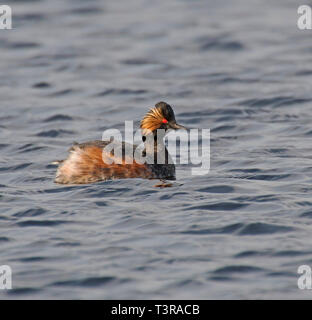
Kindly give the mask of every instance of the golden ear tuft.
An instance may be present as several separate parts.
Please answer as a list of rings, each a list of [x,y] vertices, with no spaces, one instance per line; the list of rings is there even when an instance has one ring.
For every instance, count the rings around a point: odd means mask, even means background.
[[[163,124],[164,116],[161,109],[157,107],[154,107],[145,115],[141,122],[140,127],[142,130],[144,136],[150,132],[157,130]]]

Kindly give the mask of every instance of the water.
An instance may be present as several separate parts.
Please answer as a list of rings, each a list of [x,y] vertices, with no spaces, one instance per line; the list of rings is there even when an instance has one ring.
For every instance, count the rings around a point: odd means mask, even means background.
[[[310,292],[297,289],[298,265],[312,265],[311,232],[312,214],[311,83],[312,77],[311,32],[296,29],[298,2],[282,0],[265,3],[259,0],[217,1],[149,1],[145,0],[103,1],[11,1],[7,2],[13,9],[13,31],[0,31],[0,92],[1,96],[0,133],[0,265],[9,264],[13,271],[13,290],[0,293],[3,299],[170,299],[311,298]],[[104,128],[122,128],[125,120],[136,120],[136,125],[148,109],[162,99],[173,106],[178,122],[191,128],[211,128],[211,170],[207,176],[191,176],[190,166],[177,167],[177,186],[163,189],[153,188],[154,182],[140,179],[103,182],[91,185],[67,186],[53,184],[55,167],[49,164],[52,160],[65,158],[72,142],[100,139]]]

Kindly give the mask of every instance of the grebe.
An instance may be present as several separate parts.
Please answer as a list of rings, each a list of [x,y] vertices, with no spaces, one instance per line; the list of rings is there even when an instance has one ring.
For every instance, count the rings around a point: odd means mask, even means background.
[[[98,140],[82,143],[75,143],[69,150],[69,155],[67,159],[55,162],[59,165],[56,174],[55,182],[62,184],[83,184],[96,182],[106,180],[116,179],[135,178],[169,180],[175,180],[175,167],[163,141],[164,135],[170,130],[186,129],[184,126],[177,124],[173,110],[170,105],[164,102],[158,102],[143,118],[140,125],[144,147],[144,153],[146,157],[152,156],[155,162],[141,164],[134,161],[130,164],[125,163],[125,142],[119,142],[120,146],[123,150],[121,164],[116,163],[108,164],[103,161],[103,156],[113,159],[115,155],[102,150],[112,141],[104,141]],[[161,153],[165,155],[162,164],[157,163],[157,156]],[[137,145],[131,145],[134,154]],[[162,134],[159,140],[156,136]]]

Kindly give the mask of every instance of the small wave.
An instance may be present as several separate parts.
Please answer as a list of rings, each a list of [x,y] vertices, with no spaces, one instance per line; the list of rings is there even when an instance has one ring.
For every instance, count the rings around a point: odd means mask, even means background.
[[[282,251],[279,251],[273,254],[273,256],[284,257],[292,257],[306,255],[311,255],[312,253],[312,251],[306,251],[290,250],[286,250]]]
[[[12,172],[23,169],[28,167],[33,164],[31,163],[24,163],[20,164],[7,167],[0,167],[0,171],[5,172]]]
[[[197,289],[198,289],[199,286],[203,286],[205,284],[202,282],[197,280],[191,279],[183,279],[185,280],[178,281],[172,285],[179,288],[184,288],[184,287],[188,290],[193,287]]]
[[[231,266],[227,266],[219,268],[213,271],[213,274],[218,274],[216,275],[223,274],[227,274],[240,273],[244,274],[248,273],[261,272],[265,271],[265,269],[257,267],[246,265],[229,265]]]
[[[246,47],[241,42],[234,40],[228,40],[223,37],[225,36],[220,36],[216,37],[202,37],[198,40],[200,44],[200,50],[203,51],[211,50],[230,51],[240,51],[244,49]]]
[[[50,137],[54,138],[55,137],[67,135],[71,135],[75,133],[74,131],[64,130],[60,129],[56,130],[57,129],[51,129],[53,130],[43,131],[42,131],[35,135],[37,136],[40,137]]]
[[[145,58],[133,58],[131,59],[126,59],[122,61],[123,64],[130,65],[143,65],[156,64],[158,63],[152,60],[149,60]]]
[[[30,143],[26,144],[18,148],[18,151],[21,153],[33,152],[34,151],[46,149],[47,147],[35,145],[36,144],[28,144]]]
[[[5,148],[11,145],[7,144],[2,144],[4,143],[0,144],[0,150]]]
[[[274,272],[270,272],[266,274],[267,276],[272,277],[285,277],[290,278],[288,277],[294,278],[298,278],[298,274],[290,272],[284,271],[276,271]]]
[[[32,85],[34,86],[31,87],[40,89],[47,88],[51,87],[51,84],[47,82],[38,82]]]
[[[51,116],[43,120],[44,122],[48,122],[63,121],[69,121],[74,120],[72,119],[74,118],[67,115],[61,114],[58,114]]]
[[[298,98],[287,96],[276,96],[278,97],[266,98],[259,98],[244,100],[242,102],[238,103],[243,106],[256,107],[263,107],[270,106],[275,107],[288,106],[296,104],[301,104],[309,102],[311,102],[311,99],[302,98]]]
[[[238,201],[247,201],[252,203],[263,202],[271,202],[280,200],[279,196],[273,195],[268,194],[268,195],[250,196],[244,196],[232,199]]]
[[[8,46],[10,49],[28,49],[35,48],[40,46],[40,44],[33,42],[15,42],[13,43],[9,43]]]
[[[14,19],[19,22],[30,22],[28,21],[34,22],[38,22],[43,21],[48,18],[47,17],[47,16],[41,13],[26,13],[24,14],[14,14]],[[21,1],[23,1],[22,0],[18,0]],[[24,0],[25,1],[27,0]]]
[[[19,258],[14,261],[20,261],[18,262],[26,263],[39,262],[47,260],[48,258],[40,256],[31,256],[33,257],[29,257]]]
[[[51,97],[57,97],[61,96],[68,95],[75,93],[75,90],[73,89],[65,89],[63,90],[57,91],[50,94],[48,95]]]
[[[137,89],[139,90],[123,89],[107,89],[95,95],[98,96],[115,95],[137,95],[144,94],[148,92],[147,90]]]
[[[290,232],[294,230],[293,227],[277,225],[257,222],[259,223],[251,223],[247,224],[239,223],[228,225],[224,227],[216,228],[203,229],[203,228],[197,225],[193,225],[189,230],[179,232],[179,233],[186,234],[202,235],[213,234],[233,234],[241,236],[252,235],[259,235]]]
[[[286,179],[292,176],[291,174],[263,174],[261,175],[249,176],[243,177],[239,177],[249,180],[257,180],[272,181],[276,181]]]
[[[69,241],[65,241],[67,242],[61,242],[56,244],[55,246],[58,247],[74,247],[81,246],[81,243],[79,242]]]
[[[83,6],[83,7],[76,8],[68,10],[67,13],[70,14],[83,15],[98,14],[102,14],[103,10],[101,7],[91,6],[85,7],[87,6]]]
[[[75,189],[84,188],[86,187],[84,186],[69,186],[65,185],[64,187],[56,187],[48,189],[44,189],[41,191],[39,192],[44,193],[50,194],[57,193],[63,193],[67,191],[71,191]],[[54,169],[54,166],[53,167]]]
[[[240,229],[245,225],[241,223],[238,223],[234,224],[228,225],[224,227],[206,229],[202,229],[198,226],[197,225],[193,225],[190,230],[180,232],[180,233],[187,234],[193,234],[197,235],[208,234],[232,234],[236,231]]]
[[[309,211],[306,211],[301,214],[300,213],[300,217],[308,218],[312,218],[312,210],[307,210]]]
[[[48,227],[59,226],[57,225],[72,223],[71,221],[59,220],[24,220],[26,221],[21,221],[16,223],[18,226],[23,227]]]
[[[261,235],[266,234],[281,233],[290,232],[295,230],[293,227],[278,225],[263,223],[258,222],[256,223],[251,223],[246,225],[239,230],[237,234],[240,235]]]
[[[262,251],[255,251],[252,250],[248,251],[243,251],[239,253],[234,255],[234,258],[241,258],[258,257],[262,257],[270,255],[270,252]]]
[[[29,295],[40,292],[42,290],[38,288],[25,287],[21,287],[19,288],[12,288],[12,289],[7,291],[7,294],[10,295]]]
[[[210,204],[198,205],[189,207],[184,210],[201,210],[220,211],[229,211],[239,209],[248,206],[248,204],[246,203],[226,202],[217,202],[219,203]]]
[[[104,277],[91,277],[83,279],[75,280],[58,281],[53,283],[52,282],[52,286],[63,286],[67,287],[68,286],[73,287],[71,286],[77,287],[75,286],[82,287],[96,287],[105,285],[115,281],[118,280],[116,277],[106,276]]]
[[[209,110],[195,110],[191,112],[188,112],[180,113],[179,116],[180,117],[188,119],[196,114],[197,117],[204,117],[204,118],[213,116],[226,115],[232,116],[243,115],[244,113],[245,112],[241,110],[236,108],[223,107],[225,108],[211,109],[210,107]]]
[[[211,132],[214,133],[218,132],[222,131],[220,132],[231,130],[236,128],[236,126],[232,125],[223,125],[212,129]]]
[[[15,217],[32,217],[41,215],[47,212],[48,211],[42,208],[30,208],[32,209],[28,209],[20,211],[12,215]]]

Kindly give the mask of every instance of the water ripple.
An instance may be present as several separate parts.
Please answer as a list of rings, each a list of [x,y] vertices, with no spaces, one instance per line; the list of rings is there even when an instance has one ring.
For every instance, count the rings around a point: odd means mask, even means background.
[[[65,224],[72,223],[71,221],[59,220],[25,220],[23,221],[17,222],[16,224],[21,227],[37,227],[35,226],[44,227],[51,227],[60,225]]]
[[[71,286],[86,287],[93,287],[102,286],[108,284],[112,282],[116,282],[117,278],[108,276],[104,276],[106,277],[92,277],[79,280],[78,280],[58,281],[51,284],[53,286],[68,286],[73,287]]]

